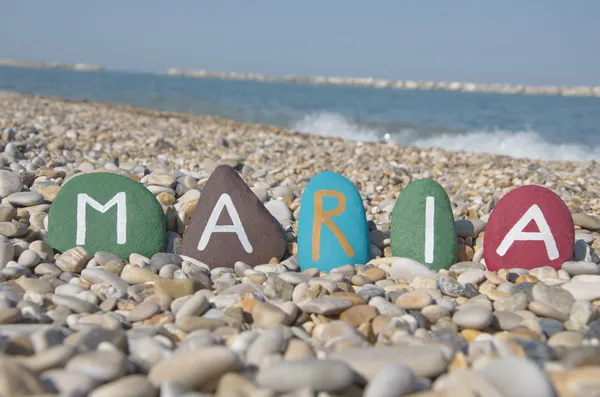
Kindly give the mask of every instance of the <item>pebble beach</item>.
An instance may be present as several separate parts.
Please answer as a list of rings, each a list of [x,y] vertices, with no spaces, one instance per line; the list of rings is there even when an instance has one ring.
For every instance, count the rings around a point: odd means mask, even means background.
[[[600,397],[600,258],[596,253],[600,243],[600,167],[593,161],[556,162],[401,146],[390,143],[369,143],[308,135],[276,127],[129,107],[0,92],[0,375],[0,396],[185,397],[357,396],[380,397]],[[167,250],[149,257],[133,254],[126,261],[108,252],[87,253],[81,246],[57,255],[46,241],[48,211],[61,186],[77,173],[114,172],[141,182],[157,197],[166,216]],[[287,250],[284,258],[253,267],[239,261],[233,269],[215,267],[178,254],[182,236],[212,171],[221,164],[232,165],[285,230]],[[574,258],[557,270],[547,266],[530,270],[511,268],[491,273],[482,262],[486,223],[498,200],[515,187],[533,184],[547,187],[562,198],[571,212],[575,226]],[[340,266],[327,274],[316,269],[299,270],[296,240],[302,193],[311,176],[326,170],[340,173],[354,183],[361,194],[369,223],[372,259],[366,264]],[[431,177],[443,186],[451,200],[458,240],[458,263],[437,273],[410,259],[393,257],[390,246],[390,216],[398,195],[409,182]]]

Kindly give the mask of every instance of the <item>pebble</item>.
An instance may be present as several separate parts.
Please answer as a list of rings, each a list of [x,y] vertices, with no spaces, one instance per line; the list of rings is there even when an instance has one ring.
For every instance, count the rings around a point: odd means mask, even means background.
[[[419,276],[424,278],[435,277],[435,273],[426,266],[418,262],[411,259],[405,258],[397,258],[392,264],[390,270],[390,275],[393,279],[400,280],[406,280],[410,281],[416,277]]]
[[[309,388],[315,391],[320,391],[331,392],[340,391],[350,386],[355,380],[354,372],[343,362],[336,360],[319,360],[310,358],[297,360],[278,362],[273,365],[261,367],[256,377],[256,381],[259,386],[273,390],[277,392],[288,392],[304,388]]]
[[[43,203],[45,198],[37,192],[31,191],[29,192],[17,192],[11,194],[5,198],[10,204],[18,206],[31,206]]]
[[[10,171],[6,170],[0,170],[0,198],[5,198],[13,194],[21,191],[23,184],[20,177],[16,174]]]
[[[491,323],[493,319],[492,311],[486,307],[473,305],[473,306],[466,307],[458,311],[453,315],[452,320],[455,324],[463,328],[466,328],[482,330],[488,327]]]
[[[226,347],[214,346],[176,354],[167,358],[153,366],[147,377],[153,386],[157,387],[166,382],[174,382],[189,390],[200,390],[209,384],[217,381],[224,374],[228,372],[238,370],[242,365],[238,356]]]
[[[504,396],[548,397],[554,395],[554,389],[548,377],[539,366],[529,361],[520,358],[512,357],[507,357],[489,361],[476,371],[490,382]]]
[[[126,356],[122,353],[115,350],[109,351],[93,351],[80,354],[70,359],[64,368],[68,371],[79,373],[99,382],[105,382],[113,380],[125,374],[126,370]]]
[[[401,365],[390,365],[381,369],[377,374],[368,384],[365,388],[364,397],[401,397],[413,392],[416,388],[417,383],[417,379],[409,368]]]
[[[352,301],[348,299],[331,297],[324,297],[322,298],[318,298],[305,301],[300,303],[299,306],[302,310],[306,312],[319,314],[326,315],[331,315],[338,314],[342,312],[346,309],[353,305]]]
[[[158,390],[154,388],[144,375],[129,375],[96,388],[89,393],[89,397],[153,397],[157,395]]]
[[[66,251],[60,255],[56,261],[56,266],[65,272],[80,273],[91,258],[87,252],[83,247],[76,247]]]

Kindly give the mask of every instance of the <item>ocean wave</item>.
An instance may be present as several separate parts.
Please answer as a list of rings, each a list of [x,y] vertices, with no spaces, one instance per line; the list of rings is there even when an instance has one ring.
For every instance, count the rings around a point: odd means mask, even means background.
[[[301,119],[292,123],[290,127],[297,131],[321,136],[334,137],[368,142],[389,141],[397,144],[427,148],[437,147],[455,151],[468,151],[521,158],[568,161],[600,159],[600,146],[591,146],[586,144],[568,143],[557,144],[545,140],[541,133],[533,130],[513,131],[500,130],[486,131],[453,132],[441,131],[434,133],[430,130],[420,131],[418,127],[405,127],[398,129],[390,129],[384,126],[365,125],[348,119],[341,114],[324,112],[306,115]]]

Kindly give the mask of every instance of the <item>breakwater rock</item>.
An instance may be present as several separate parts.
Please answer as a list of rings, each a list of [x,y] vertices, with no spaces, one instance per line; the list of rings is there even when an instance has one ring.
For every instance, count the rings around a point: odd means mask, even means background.
[[[540,95],[552,95],[586,97],[600,97],[600,86],[557,86],[553,85],[539,86],[504,84],[485,84],[468,82],[446,81],[434,82],[436,81],[389,80],[366,77],[326,77],[322,76],[306,77],[290,75],[278,76],[269,76],[257,73],[219,72],[204,70],[183,70],[171,68],[162,73],[171,76],[179,76],[197,78],[206,78],[236,80],[246,80],[272,82],[285,82],[326,85],[348,85],[369,87],[420,90],[438,90],[468,92]]]
[[[11,60],[0,59],[0,66],[20,67],[25,68],[32,68],[55,69],[73,70],[82,71],[103,71],[104,67],[95,65],[82,63],[70,64],[55,62],[34,62]]]

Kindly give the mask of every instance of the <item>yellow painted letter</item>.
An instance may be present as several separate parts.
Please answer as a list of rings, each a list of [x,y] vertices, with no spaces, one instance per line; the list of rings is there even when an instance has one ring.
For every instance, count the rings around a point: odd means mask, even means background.
[[[333,190],[320,190],[315,193],[314,203],[315,207],[314,214],[312,245],[312,259],[316,261],[319,259],[320,253],[320,240],[322,224],[325,224],[333,233],[342,247],[347,256],[351,257],[354,256],[354,252],[346,237],[340,229],[331,219],[331,217],[339,216],[344,212],[346,205],[346,198],[341,192]],[[323,211],[323,199],[325,196],[337,198],[338,202],[337,207],[332,210],[327,211]]]

